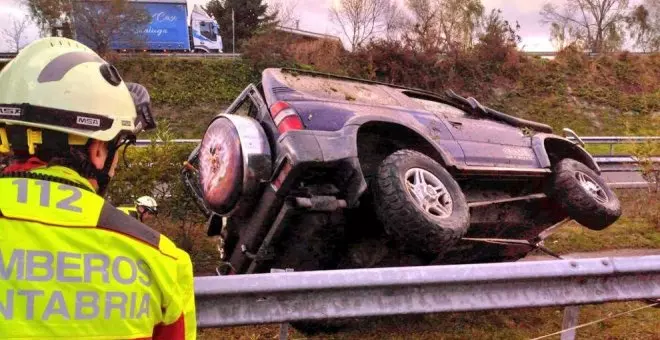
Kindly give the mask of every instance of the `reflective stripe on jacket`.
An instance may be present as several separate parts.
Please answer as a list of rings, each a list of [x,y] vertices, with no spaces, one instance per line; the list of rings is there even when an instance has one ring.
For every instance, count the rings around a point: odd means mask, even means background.
[[[40,338],[83,339],[195,339],[196,329],[192,267],[188,254],[178,248],[167,238],[113,207],[92,191],[89,182],[70,169],[62,167],[47,167],[30,172],[55,177],[82,184],[87,190],[53,181],[23,178],[0,178],[0,339],[33,339]]]
[[[138,211],[136,207],[128,206],[118,206],[117,209],[130,216],[136,219],[139,219],[139,215]]]

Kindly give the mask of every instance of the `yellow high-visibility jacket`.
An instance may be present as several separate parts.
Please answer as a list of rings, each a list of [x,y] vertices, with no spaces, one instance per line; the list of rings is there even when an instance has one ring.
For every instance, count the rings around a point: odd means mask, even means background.
[[[196,327],[192,267],[188,254],[178,248],[167,238],[113,207],[94,192],[89,182],[74,171],[64,167],[54,166],[37,169],[14,177],[0,176],[0,339],[195,339]]]

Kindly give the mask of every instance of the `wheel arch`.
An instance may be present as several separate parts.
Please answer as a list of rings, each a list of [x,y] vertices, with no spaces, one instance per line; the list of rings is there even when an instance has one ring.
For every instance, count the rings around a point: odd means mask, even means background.
[[[355,134],[356,146],[358,154],[358,159],[364,176],[368,177],[374,173],[379,165],[387,156],[396,151],[403,149],[411,149],[422,153],[430,157],[444,167],[452,166],[453,164],[450,157],[436,144],[422,133],[413,127],[407,126],[399,122],[380,120],[368,120],[358,124]]]
[[[533,137],[532,145],[542,167],[551,168],[562,159],[569,158],[576,160],[584,164],[597,173],[600,174],[601,170],[593,157],[583,148],[566,139],[562,138],[558,136],[541,134]]]

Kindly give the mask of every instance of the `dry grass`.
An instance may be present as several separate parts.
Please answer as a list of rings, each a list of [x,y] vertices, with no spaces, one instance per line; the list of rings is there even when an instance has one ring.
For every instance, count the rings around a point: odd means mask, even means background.
[[[562,253],[592,251],[639,248],[660,248],[660,219],[657,218],[660,211],[660,194],[647,192],[643,190],[619,190],[617,193],[621,199],[623,215],[615,224],[600,232],[588,230],[573,222],[564,227],[546,241],[546,246],[557,252]]]

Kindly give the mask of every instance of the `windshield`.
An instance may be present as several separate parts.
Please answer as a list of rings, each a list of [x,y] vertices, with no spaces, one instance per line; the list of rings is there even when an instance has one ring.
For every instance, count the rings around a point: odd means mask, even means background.
[[[212,41],[216,41],[217,39],[217,27],[211,22],[207,22],[201,21],[200,24],[200,32],[202,36]]]

